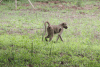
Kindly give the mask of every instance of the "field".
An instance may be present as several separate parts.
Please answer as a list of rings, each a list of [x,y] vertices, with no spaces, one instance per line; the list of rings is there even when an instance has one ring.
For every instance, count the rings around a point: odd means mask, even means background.
[[[34,5],[35,9],[32,8],[30,4],[26,0],[25,2],[21,1],[18,1],[18,6],[16,11],[15,9],[14,2],[2,2],[0,5],[0,67],[100,67],[100,1],[85,1],[87,0],[77,2],[77,1],[41,1],[36,2],[32,1],[33,5]],[[46,21],[48,21],[51,23],[49,24],[54,24],[56,25],[62,22],[66,22],[68,25],[68,29],[64,29],[64,31],[62,35],[64,42],[63,42],[59,39],[57,43],[53,43],[56,41],[57,35],[54,36],[52,41],[50,42],[42,41],[42,36],[44,29],[44,24],[42,24]]]

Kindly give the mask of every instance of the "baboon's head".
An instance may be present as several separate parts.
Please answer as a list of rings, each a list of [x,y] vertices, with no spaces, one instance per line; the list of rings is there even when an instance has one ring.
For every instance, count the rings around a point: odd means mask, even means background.
[[[67,28],[67,23],[63,22],[62,24],[63,28],[67,29],[68,27]]]

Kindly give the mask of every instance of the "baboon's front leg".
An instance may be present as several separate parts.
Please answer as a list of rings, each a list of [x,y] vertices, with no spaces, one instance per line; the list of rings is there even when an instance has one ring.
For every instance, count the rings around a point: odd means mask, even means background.
[[[59,34],[56,40],[57,43],[58,40],[60,35]]]
[[[63,29],[61,29],[58,35],[56,42],[57,42],[60,36],[61,41],[63,41],[62,37],[61,36],[61,35],[63,31]]]
[[[60,34],[59,38],[60,36],[61,41],[63,41],[62,37],[61,36]]]
[[[48,35],[45,37],[46,42],[47,40],[48,42],[47,38],[51,37]]]

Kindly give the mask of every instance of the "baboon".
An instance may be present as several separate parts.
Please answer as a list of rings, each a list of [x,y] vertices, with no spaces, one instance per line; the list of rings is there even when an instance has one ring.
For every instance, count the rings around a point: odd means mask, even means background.
[[[63,41],[62,36],[61,38],[62,31],[63,33],[63,28],[67,29],[68,28],[66,23],[64,22],[58,25],[49,25],[51,24],[47,21],[43,24],[45,24],[45,31],[43,35],[44,38],[44,36],[46,32],[46,29],[48,34],[45,38],[45,40],[48,41],[47,38],[49,38],[49,43],[51,41],[54,35],[54,34],[58,34],[58,36],[56,40],[56,43],[60,37],[61,41]],[[48,25],[47,29],[46,27],[46,22]],[[41,39],[43,40],[43,38]]]

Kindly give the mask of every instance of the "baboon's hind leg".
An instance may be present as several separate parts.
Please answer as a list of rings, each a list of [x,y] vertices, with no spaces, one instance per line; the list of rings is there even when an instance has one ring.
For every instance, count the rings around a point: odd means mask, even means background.
[[[48,35],[45,37],[46,42],[47,40],[48,42],[47,38],[51,37]]]
[[[53,35],[49,38],[49,42],[52,40],[53,36]]]

